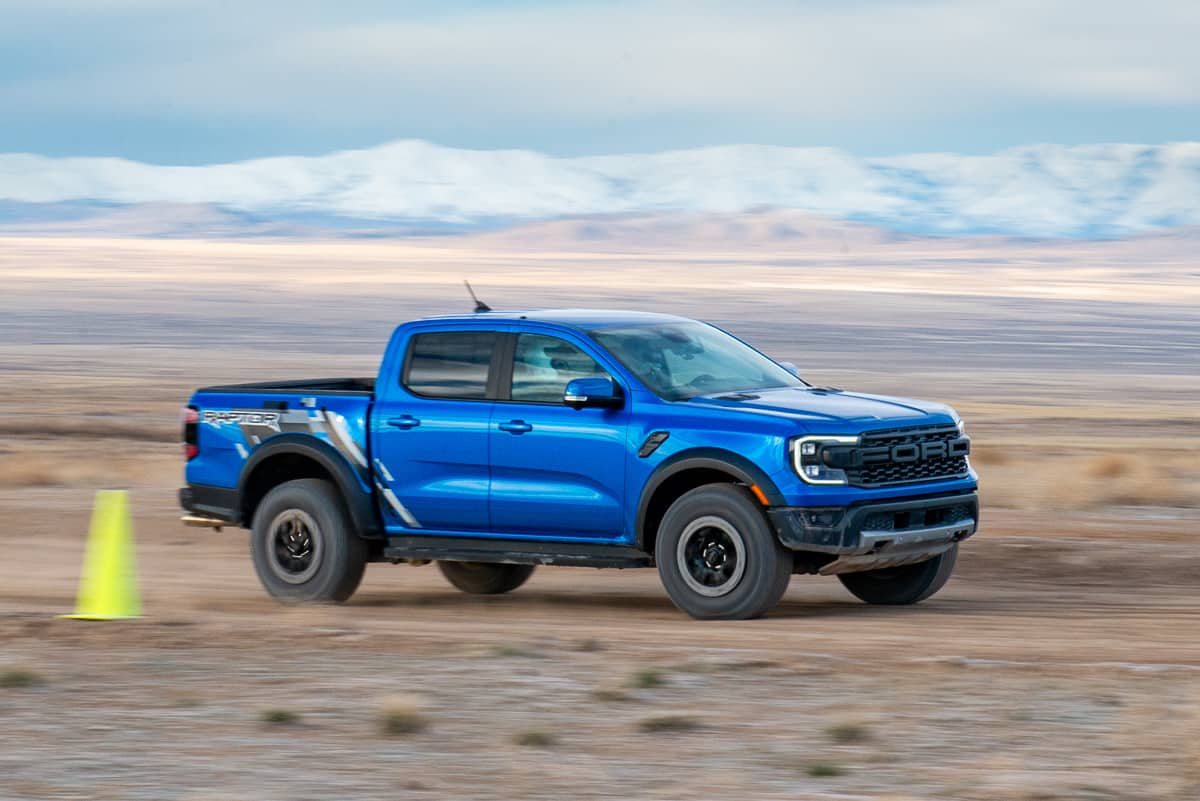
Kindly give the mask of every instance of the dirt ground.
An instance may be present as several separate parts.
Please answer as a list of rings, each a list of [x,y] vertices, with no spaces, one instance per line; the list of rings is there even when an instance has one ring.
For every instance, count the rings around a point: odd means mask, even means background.
[[[543,568],[511,596],[478,599],[454,591],[432,567],[372,565],[357,596],[341,607],[285,608],[264,597],[250,566],[245,532],[186,529],[177,524],[174,491],[181,481],[175,415],[191,388],[209,382],[372,372],[391,325],[410,316],[463,308],[454,280],[419,267],[384,267],[387,246],[321,245],[310,252],[235,244],[0,241],[0,743],[0,799],[590,799],[886,799],[1195,801],[1200,795],[1200,425],[1196,306],[1170,289],[1195,266],[1149,262],[1136,302],[1095,274],[1056,283],[1058,298],[1036,297],[997,277],[992,295],[941,295],[880,265],[858,279],[898,282],[886,293],[809,286],[803,303],[755,283],[773,267],[769,253],[724,291],[713,288],[724,266],[685,264],[658,253],[654,281],[681,287],[669,310],[721,320],[823,383],[945,399],[963,411],[976,444],[985,500],[982,533],[964,545],[955,577],[943,592],[916,608],[884,609],[858,604],[834,579],[796,576],[782,605],[763,621],[691,622],[670,605],[653,572]],[[130,489],[146,617],[93,624],[54,617],[72,608],[93,492],[102,486]],[[565,278],[543,293],[559,304],[648,306],[631,271],[603,285]],[[335,254],[349,276],[376,273],[397,296],[342,286],[333,300],[306,284]],[[508,306],[546,275],[500,284],[516,255],[462,256]],[[582,259],[558,252],[559,276],[587,269]],[[815,305],[829,330],[815,333],[801,315]]]

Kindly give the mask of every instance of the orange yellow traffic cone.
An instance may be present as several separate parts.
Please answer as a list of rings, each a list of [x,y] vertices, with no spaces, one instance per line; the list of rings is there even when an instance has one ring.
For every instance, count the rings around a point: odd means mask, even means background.
[[[131,516],[129,509],[127,492],[104,490],[97,493],[79,588],[75,613],[61,617],[90,620],[105,620],[141,617],[141,601],[137,578]]]

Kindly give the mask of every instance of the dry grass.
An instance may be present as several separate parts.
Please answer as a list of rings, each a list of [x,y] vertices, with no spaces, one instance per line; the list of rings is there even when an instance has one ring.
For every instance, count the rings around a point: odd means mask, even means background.
[[[986,462],[973,461],[980,475],[981,492],[986,505],[1023,509],[1083,510],[1114,506],[1151,506],[1194,507],[1200,504],[1200,475],[1192,458],[1183,453],[1158,454],[1101,452],[1085,453],[1070,452],[1060,456],[1051,456],[1024,463]]]
[[[600,702],[613,703],[627,702],[633,700],[633,696],[626,690],[618,687],[608,686],[601,686],[592,691],[592,698]]]
[[[171,419],[155,420],[145,424],[118,421],[102,418],[88,417],[58,420],[41,418],[25,420],[18,416],[0,416],[0,437],[58,438],[63,437],[97,439],[124,439],[153,442],[177,442],[180,438],[180,425]]]
[[[73,456],[62,454],[39,454],[26,451],[0,456],[0,487],[92,487],[136,484],[152,480],[155,476],[152,465],[145,461],[127,458],[104,459],[89,452]]]
[[[1200,797],[1200,690],[1193,694],[1191,702],[1179,710],[1177,728],[1173,741],[1179,749],[1180,771],[1182,781],[1190,785],[1193,789],[1196,797]]]
[[[625,686],[619,685],[616,683],[606,683],[592,690],[592,698],[606,704],[619,704],[627,701],[634,700],[634,697]]]
[[[996,445],[980,444],[982,445],[973,445],[970,455],[970,461],[974,467],[1010,464],[1011,459],[1007,450]]]
[[[381,711],[381,728],[384,734],[391,736],[405,736],[421,732],[429,727],[430,721],[426,713],[424,701],[419,697],[407,695],[398,695],[384,699]]]

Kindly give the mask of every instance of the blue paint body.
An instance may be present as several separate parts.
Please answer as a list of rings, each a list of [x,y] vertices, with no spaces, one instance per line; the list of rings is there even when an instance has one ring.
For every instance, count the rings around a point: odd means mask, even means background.
[[[636,545],[647,491],[664,468],[696,455],[750,466],[773,506],[832,507],[975,490],[976,475],[878,488],[812,485],[801,480],[793,465],[788,443],[805,435],[855,436],[868,431],[958,423],[956,413],[944,404],[803,387],[758,390],[746,398],[705,396],[672,402],[656,395],[588,334],[609,327],[683,321],[679,318],[628,312],[563,311],[452,316],[403,324],[395,329],[372,392],[323,392],[318,388],[229,388],[198,391],[190,401],[201,417],[197,427],[199,454],[187,463],[187,483],[229,489],[240,487],[248,459],[282,429],[305,430],[301,414],[311,419],[308,433],[335,446],[357,480],[359,492],[371,497],[384,533],[504,538]],[[592,357],[614,380],[624,396],[621,408],[572,408],[561,403],[528,403],[502,399],[444,400],[417,396],[403,385],[404,367],[411,339],[417,332],[479,330],[509,334],[538,333],[563,339]],[[243,418],[233,422],[205,419],[222,412],[237,414],[286,409],[276,431]],[[638,451],[653,432],[670,432],[664,443],[647,456]]]

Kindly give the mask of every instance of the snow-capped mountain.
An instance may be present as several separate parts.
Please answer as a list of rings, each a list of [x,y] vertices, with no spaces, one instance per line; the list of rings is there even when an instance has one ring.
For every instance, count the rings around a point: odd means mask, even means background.
[[[159,166],[112,158],[53,158],[24,154],[0,155],[0,222],[7,210],[67,206],[164,204],[208,206],[253,217],[258,222],[281,219],[341,219],[452,224],[456,227],[598,215],[679,212],[733,213],[762,208],[792,209],[829,217],[866,222],[901,231],[938,234],[991,233],[1035,237],[1116,236],[1200,223],[1200,141],[1152,146],[1121,144],[1075,146],[1035,145],[982,156],[931,153],[883,158],[860,158],[835,149],[739,145],[636,155],[560,158],[529,151],[473,151],[407,140],[361,150],[348,150],[317,157],[279,157],[205,166]]]

